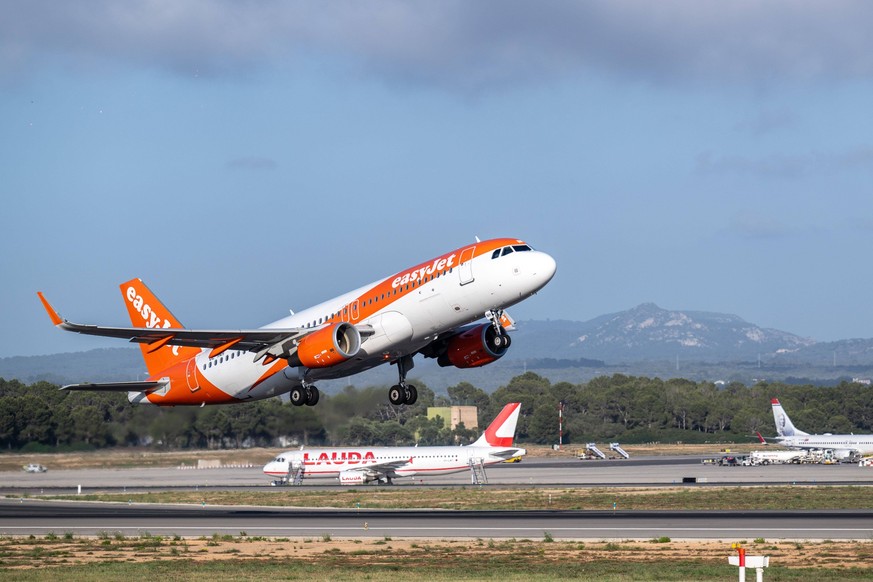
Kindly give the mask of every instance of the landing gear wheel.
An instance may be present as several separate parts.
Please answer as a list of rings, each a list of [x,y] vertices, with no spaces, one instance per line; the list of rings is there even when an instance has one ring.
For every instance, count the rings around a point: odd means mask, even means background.
[[[398,385],[393,385],[389,390],[389,402],[393,405],[400,405],[405,403],[407,396],[405,391],[402,386]]]
[[[415,386],[411,385],[407,385],[404,390],[405,394],[405,404],[409,405],[413,405],[417,400],[417,390]]]
[[[290,400],[293,406],[303,406],[307,401],[307,395],[306,390],[301,386],[297,386],[299,387],[292,388],[289,394]]]
[[[318,389],[314,386],[309,386],[311,387],[307,387],[307,395],[305,403],[308,406],[314,406],[318,403],[320,394]]]

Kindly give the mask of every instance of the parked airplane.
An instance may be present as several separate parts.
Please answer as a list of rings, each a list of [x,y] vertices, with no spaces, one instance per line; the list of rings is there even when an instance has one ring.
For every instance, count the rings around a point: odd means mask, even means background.
[[[363,484],[371,482],[391,483],[394,478],[422,475],[441,475],[471,470],[475,481],[484,477],[484,467],[524,455],[526,450],[512,446],[520,409],[520,403],[508,403],[476,442],[468,446],[379,447],[327,448],[302,449],[283,452],[264,466],[264,474],[278,478],[273,484],[299,484],[303,478],[337,478],[341,484]]]
[[[312,382],[349,376],[387,362],[397,365],[399,382],[388,390],[391,404],[414,404],[418,391],[405,381],[416,354],[436,359],[440,366],[471,368],[492,363],[504,355],[511,342],[507,329],[512,329],[512,321],[504,310],[536,293],[550,281],[556,271],[555,259],[517,239],[502,238],[475,242],[257,329],[241,330],[186,330],[139,278],[120,285],[134,328],[108,327],[73,323],[61,318],[40,291],[38,295],[54,324],[61,329],[84,334],[128,339],[140,344],[149,375],[147,381],[73,384],[63,387],[68,390],[126,391],[130,402],[166,406],[220,404],[251,401],[289,393],[293,405],[316,405],[320,395]],[[489,322],[473,323],[485,317]]]
[[[778,400],[774,398],[771,403],[778,436],[773,439],[783,446],[794,449],[813,450],[832,450],[836,459],[846,459],[873,453],[873,434],[810,434],[796,428]],[[759,436],[763,442],[764,438]]]

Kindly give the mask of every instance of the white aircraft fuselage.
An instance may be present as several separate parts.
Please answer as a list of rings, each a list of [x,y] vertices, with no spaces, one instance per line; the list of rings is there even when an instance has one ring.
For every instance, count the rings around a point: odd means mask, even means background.
[[[873,434],[810,434],[796,428],[784,410],[778,399],[773,398],[771,403],[778,436],[774,440],[783,446],[788,448],[802,450],[831,450],[836,459],[846,459],[855,455],[868,455],[873,453]]]
[[[307,448],[282,452],[266,464],[263,470],[266,475],[276,478],[275,484],[285,484],[293,480],[296,475],[302,478],[337,478],[341,484],[362,484],[370,482],[389,482],[395,478],[457,473],[503,462],[511,458],[526,455],[525,449],[512,446],[520,411],[520,403],[508,403],[479,438],[470,446],[375,447]]]
[[[55,325],[67,331],[121,338],[140,343],[149,373],[148,381],[70,385],[65,389],[126,391],[131,402],[161,405],[197,405],[234,403],[268,398],[290,392],[294,405],[316,404],[319,396],[312,382],[349,376],[387,362],[397,364],[400,380],[388,393],[392,404],[414,403],[416,390],[405,382],[406,372],[413,367],[412,357],[419,353],[460,368],[477,367],[494,361],[503,355],[510,342],[504,310],[535,294],[551,280],[557,267],[553,258],[517,239],[506,238],[475,242],[253,330],[196,330],[184,328],[138,278],[120,285],[134,328],[113,328],[72,323],[61,318],[40,292],[39,296]],[[469,325],[487,317],[491,322]]]

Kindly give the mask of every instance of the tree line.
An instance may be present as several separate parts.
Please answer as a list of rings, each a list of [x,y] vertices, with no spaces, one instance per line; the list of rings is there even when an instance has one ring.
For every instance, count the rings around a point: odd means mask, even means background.
[[[460,426],[450,431],[440,419],[426,419],[428,406],[476,405],[481,429],[485,427],[508,401],[523,403],[516,437],[519,443],[558,443],[558,407],[563,406],[562,436],[564,444],[594,441],[649,442],[748,442],[758,431],[766,436],[776,434],[769,400],[779,397],[796,426],[810,433],[873,433],[873,387],[846,382],[830,388],[763,382],[750,387],[736,382],[723,387],[707,382],[614,375],[599,377],[582,384],[556,383],[529,371],[489,394],[465,381],[438,395],[418,381],[419,398],[415,406],[391,406],[386,399],[387,387],[348,388],[334,395],[325,394],[316,407],[295,407],[276,399],[229,406],[163,408],[129,404],[125,394],[93,392],[64,392],[46,381],[29,385],[0,378],[0,449],[29,451],[100,448],[118,446],[145,446],[171,449],[311,445],[431,445],[472,442],[481,431]]]

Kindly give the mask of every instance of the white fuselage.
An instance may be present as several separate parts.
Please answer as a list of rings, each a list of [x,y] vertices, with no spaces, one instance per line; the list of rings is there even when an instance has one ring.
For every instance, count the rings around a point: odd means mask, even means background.
[[[835,457],[840,459],[848,457],[855,453],[866,455],[873,453],[873,434],[863,434],[853,435],[849,434],[833,435],[818,435],[811,434],[805,435],[778,437],[779,444],[788,448],[807,450],[833,450]]]
[[[346,361],[324,368],[289,367],[282,359],[265,366],[263,361],[253,361],[252,352],[230,350],[210,359],[210,349],[203,349],[193,360],[201,381],[239,401],[260,399],[280,395],[305,382],[345,377],[417,352],[443,334],[483,318],[487,311],[505,309],[529,297],[545,286],[555,273],[555,260],[547,254],[533,250],[500,255],[498,247],[525,244],[512,238],[481,242],[380,280],[266,325],[261,329],[315,328],[340,320],[367,330],[358,353]],[[142,393],[130,392],[131,401],[146,403],[146,396]]]
[[[402,465],[389,470],[381,469],[374,472],[388,475],[393,478],[429,475],[443,475],[471,470],[471,462],[486,466],[503,462],[512,457],[525,455],[526,450],[514,447],[449,446],[424,447],[363,447],[317,448],[285,451],[264,466],[264,474],[281,479],[287,477],[294,469],[303,466],[303,478],[337,478],[346,471],[365,474],[368,467],[384,466],[387,462]]]

